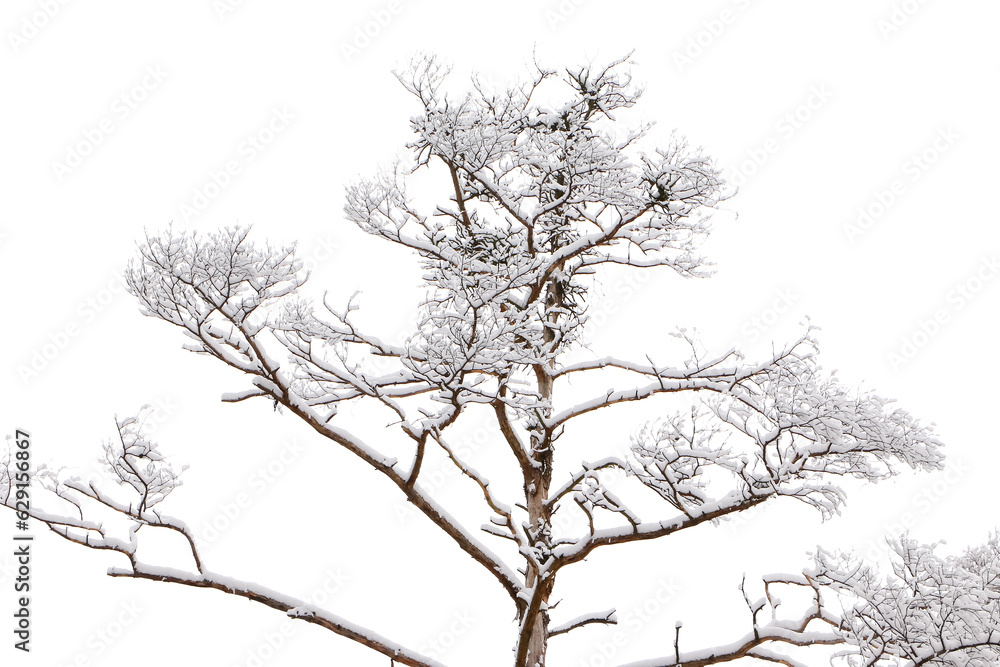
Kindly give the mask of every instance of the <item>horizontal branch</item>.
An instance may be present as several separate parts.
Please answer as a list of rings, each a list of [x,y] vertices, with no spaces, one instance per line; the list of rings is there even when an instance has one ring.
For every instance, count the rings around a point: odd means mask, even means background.
[[[723,393],[733,386],[731,382],[721,381],[715,378],[695,378],[666,382],[662,380],[642,387],[620,391],[609,391],[604,395],[582,402],[571,408],[559,412],[546,422],[546,426],[554,429],[579,416],[612,405],[628,402],[641,400],[657,394],[708,390]]]
[[[614,368],[633,372],[648,376],[669,379],[683,379],[695,377],[730,375],[735,374],[735,369],[711,370],[724,361],[733,357],[735,349],[730,350],[711,361],[700,363],[698,369],[692,371],[691,369],[657,368],[651,364],[641,364],[613,357],[605,357],[596,360],[579,362],[554,369],[547,372],[554,377],[559,377],[573,373],[606,368]]]
[[[804,627],[814,620],[827,620],[814,614],[805,618],[800,629],[783,627],[777,623],[758,628],[736,641],[723,646],[682,655],[680,661],[673,658],[661,658],[644,660],[625,664],[620,667],[705,667],[750,657],[776,662],[780,661],[775,654],[754,651],[760,646],[772,643],[782,643],[797,646],[828,645],[845,644],[846,639],[832,631],[806,631]],[[785,662],[786,665],[795,663]]]
[[[735,388],[759,375],[779,367],[783,362],[796,357],[798,348],[811,342],[808,332],[792,344],[774,353],[771,358],[759,363],[745,366],[720,366],[727,360],[733,357],[736,351],[731,350],[713,359],[699,362],[696,367],[683,369],[663,368],[630,362],[610,357],[571,365],[549,372],[554,378],[571,373],[609,368],[631,371],[657,380],[647,385],[618,391],[613,389],[558,413],[546,422],[547,427],[556,428],[578,416],[616,404],[643,400],[656,394],[706,390],[729,395]],[[747,400],[747,396],[739,395],[738,400]]]
[[[606,611],[582,615],[574,619],[550,628],[548,634],[549,638],[564,634],[583,626],[590,624],[607,624],[612,625],[617,624],[616,611],[614,608]]]
[[[991,648],[996,649],[998,642],[993,636],[992,631],[986,640],[982,641],[974,639],[971,641],[959,641],[957,645],[949,647],[944,647],[939,650],[930,653],[913,661],[912,667],[921,667],[932,664],[941,659],[951,654],[955,654],[979,648]]]
[[[237,392],[224,392],[221,399],[224,402],[230,402],[234,403],[249,399],[254,397],[267,396],[267,393],[258,388],[254,388]]]
[[[575,544],[564,549],[557,549],[554,554],[556,557],[549,569],[553,572],[565,566],[582,560],[597,547],[660,538],[730,514],[747,510],[762,503],[776,494],[771,493],[764,495],[757,495],[728,504],[725,499],[718,502],[716,508],[696,514],[681,516],[671,520],[656,522],[646,522],[633,526],[610,528],[597,531],[583,538]]]
[[[248,599],[286,613],[290,618],[302,620],[317,625],[374,650],[401,664],[413,667],[444,667],[442,663],[399,645],[364,627],[293,598],[256,584],[226,577],[209,572],[197,575],[174,569],[137,564],[134,570],[111,568],[108,572],[109,576],[161,581],[202,588],[209,588]]]

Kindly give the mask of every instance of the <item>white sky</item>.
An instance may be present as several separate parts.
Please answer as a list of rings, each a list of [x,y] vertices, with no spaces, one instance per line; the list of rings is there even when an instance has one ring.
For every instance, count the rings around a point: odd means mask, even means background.
[[[563,572],[561,618],[617,605],[621,613],[650,603],[655,619],[621,625],[627,644],[608,648],[613,632],[588,628],[552,642],[550,665],[597,665],[602,645],[616,661],[670,654],[674,621],[683,618],[688,649],[714,635],[720,643],[745,631],[746,612],[734,588],[742,575],[801,568],[811,545],[871,547],[904,517],[921,540],[947,539],[952,552],[983,539],[996,524],[995,475],[1000,459],[995,423],[1000,230],[990,197],[998,172],[996,2],[846,1],[830,4],[784,1],[467,3],[401,0],[354,3],[272,2],[144,2],[57,3],[8,0],[0,13],[0,152],[0,233],[4,366],[0,430],[28,429],[37,460],[89,466],[115,422],[147,402],[159,406],[154,438],[189,468],[185,485],[163,507],[203,531],[239,497],[249,499],[236,522],[205,550],[209,568],[304,597],[331,581],[330,609],[420,650],[435,639],[450,646],[438,658],[452,665],[509,665],[513,609],[490,577],[415,517],[401,519],[388,485],[263,403],[220,404],[220,393],[245,388],[240,378],[180,349],[184,338],[170,326],[143,317],[115,281],[145,230],[252,224],[258,241],[294,242],[315,267],[312,286],[328,289],[335,304],[362,288],[364,314],[393,337],[414,290],[415,265],[342,220],[344,183],[387,164],[402,150],[415,105],[389,72],[420,50],[435,52],[454,63],[457,90],[470,70],[496,82],[523,75],[533,50],[552,68],[607,61],[634,49],[634,75],[647,92],[628,120],[655,120],[654,141],[676,128],[715,157],[742,190],[723,206],[706,250],[719,266],[711,280],[687,281],[663,274],[636,286],[606,279],[594,349],[666,361],[666,333],[676,326],[697,327],[713,351],[737,343],[760,352],[793,338],[806,314],[821,328],[823,363],[851,384],[875,388],[925,420],[936,422],[948,446],[950,470],[856,490],[843,516],[827,524],[795,505],[752,516],[743,526],[701,530],[668,542],[597,553],[579,573]],[[263,652],[267,666],[310,664],[386,665],[383,658],[314,627],[287,622],[274,611],[213,592],[104,577],[105,568],[125,562],[42,534],[36,525],[33,649],[29,660],[11,648],[6,624],[0,662],[31,665],[254,664],[248,652]],[[613,423],[596,420],[588,426],[619,448],[643,412],[625,409]],[[240,171],[193,217],[183,211],[230,160]],[[185,567],[172,541],[150,534],[143,552],[150,561]],[[0,617],[13,608],[8,547],[0,545]],[[244,142],[270,124],[278,132],[259,150]],[[69,171],[53,168],[75,148],[90,153]],[[671,582],[671,607],[654,602],[662,582]],[[13,516],[0,514],[0,541],[13,533]],[[461,482],[442,485],[446,497],[465,498]],[[283,645],[270,656],[267,636]],[[859,208],[873,217],[858,228]]]

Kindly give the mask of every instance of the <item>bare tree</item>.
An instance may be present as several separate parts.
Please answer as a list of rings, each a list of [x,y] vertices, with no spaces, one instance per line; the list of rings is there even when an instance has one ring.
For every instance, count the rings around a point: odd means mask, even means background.
[[[246,388],[223,396],[230,403],[262,397],[378,472],[509,595],[516,618],[514,667],[544,667],[550,639],[595,624],[615,624],[615,611],[587,611],[556,623],[551,616],[558,575],[599,548],[665,537],[784,498],[797,500],[830,517],[845,500],[840,477],[876,482],[897,473],[900,463],[920,471],[942,467],[941,445],[932,430],[874,393],[856,393],[817,367],[814,330],[763,359],[748,362],[735,348],[710,356],[684,331],[676,333],[692,353],[679,364],[587,353],[581,337],[593,288],[609,264],[640,271],[664,268],[683,277],[706,276],[708,264],[697,252],[711,213],[728,193],[713,161],[678,138],[649,153],[637,148],[649,128],[621,129],[616,116],[639,100],[624,60],[557,73],[537,66],[527,84],[497,91],[474,81],[473,92],[456,99],[444,93],[445,69],[433,58],[419,58],[398,78],[422,106],[413,123],[412,161],[346,188],[346,217],[366,232],[417,253],[427,289],[415,330],[402,342],[386,341],[357,325],[354,301],[341,308],[302,297],[306,275],[292,248],[258,247],[239,227],[205,235],[170,231],[147,237],[125,277],[144,313],[180,327],[191,349],[245,374]],[[751,627],[745,638],[720,646],[681,652],[679,624],[672,649],[633,667],[712,665],[746,658],[797,666],[782,646],[839,645],[844,664],[988,665],[1000,660],[1000,553],[995,539],[960,558],[944,559],[905,538],[892,544],[897,559],[888,580],[848,557],[821,552],[802,574],[766,577],[763,597],[754,601],[743,586]],[[365,645],[400,664],[425,667],[440,664],[343,618],[252,583],[231,579],[204,568],[193,533],[182,521],[161,514],[159,507],[180,478],[138,428],[142,416],[118,422],[119,440],[106,444],[103,461],[122,491],[113,492],[44,469],[36,478],[76,509],[60,516],[33,509],[33,515],[69,541],[126,555],[129,564],[110,575],[165,581],[241,595]],[[675,394],[692,395],[694,407],[672,412],[658,402],[659,419],[636,428],[627,455],[575,462],[573,440],[586,438],[585,415],[612,413],[619,405]],[[496,443],[519,468],[522,497],[508,498],[449,443],[450,429],[472,411],[487,410],[503,437]],[[420,482],[428,449],[437,447],[482,496],[482,526],[464,526]],[[343,426],[342,403],[375,403],[386,411],[409,453],[400,459]],[[188,540],[196,568],[188,571],[146,565],[136,557],[139,530],[146,525],[177,531]],[[442,180],[450,194],[431,211],[421,210],[406,193],[407,176],[422,168]],[[774,590],[784,586],[808,591],[813,603],[794,622],[779,618]],[[128,538],[117,538],[83,515],[95,503],[132,521]],[[565,401],[560,394],[571,379],[595,392],[585,401]],[[606,483],[609,472],[625,473],[634,487],[627,497]],[[627,388],[601,391],[613,381]]]

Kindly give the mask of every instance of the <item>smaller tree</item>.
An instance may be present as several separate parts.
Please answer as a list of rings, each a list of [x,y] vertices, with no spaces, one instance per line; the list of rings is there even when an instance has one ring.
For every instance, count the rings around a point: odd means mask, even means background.
[[[182,329],[191,349],[242,373],[249,386],[222,396],[229,403],[261,397],[308,425],[318,436],[346,450],[403,494],[409,503],[488,573],[510,599],[515,614],[514,667],[545,667],[550,641],[590,625],[616,623],[614,610],[554,617],[558,575],[600,548],[669,537],[789,497],[832,517],[844,503],[843,477],[876,482],[896,474],[899,464],[923,471],[942,467],[941,444],[932,430],[875,393],[856,393],[819,368],[813,328],[798,340],[753,363],[732,349],[710,357],[687,333],[676,334],[691,348],[690,358],[670,366],[616,355],[595,358],[581,344],[594,281],[612,265],[639,271],[663,268],[685,278],[708,274],[697,249],[712,210],[724,196],[724,182],[711,160],[676,137],[669,146],[645,154],[635,148],[647,128],[621,131],[616,116],[639,99],[620,61],[602,69],[587,67],[558,74],[539,67],[530,83],[498,93],[481,87],[457,101],[443,94],[444,69],[425,58],[399,78],[423,108],[413,120],[412,164],[347,187],[345,212],[362,230],[418,254],[427,291],[415,330],[403,341],[386,341],[356,324],[353,302],[339,309],[300,296],[306,276],[292,248],[257,247],[238,227],[205,235],[168,232],[147,238],[125,277],[145,313]],[[1000,655],[996,540],[959,558],[945,559],[905,538],[893,544],[896,560],[887,580],[853,560],[821,551],[803,574],[765,577],[763,597],[754,601],[742,586],[752,625],[744,637],[708,649],[681,652],[677,626],[673,649],[633,667],[702,666],[743,659],[797,665],[781,646],[840,645],[845,664],[879,665],[899,657],[912,665],[978,666]],[[118,492],[42,470],[35,477],[74,509],[69,514],[31,513],[70,542],[124,554],[130,567],[111,569],[112,576],[166,581],[243,596],[362,644],[401,664],[428,667],[440,664],[339,616],[250,582],[235,580],[207,570],[185,523],[159,513],[162,502],[179,483],[178,474],[141,434],[141,417],[117,422],[118,439],[105,447],[103,462]],[[455,424],[476,413],[491,415],[500,435],[494,446],[520,471],[520,489],[502,489],[463,458],[451,439]],[[590,438],[586,421],[639,401],[656,408],[658,418],[635,429],[628,455],[583,462],[579,448]],[[465,525],[420,481],[429,448],[438,448],[481,498],[479,526]],[[195,571],[149,566],[136,557],[139,530],[146,525],[180,532],[191,547]],[[450,195],[430,213],[423,212],[406,196],[406,175],[422,168],[443,179]],[[350,429],[340,407],[358,401],[379,407],[391,422],[383,437],[372,443]],[[779,615],[776,587],[808,590],[811,606],[792,621]],[[83,514],[95,504],[130,521],[127,537],[115,537]],[[553,106],[535,100],[556,81],[567,99]],[[626,472],[629,496],[612,488],[607,473]],[[672,410],[664,399],[686,396],[696,407]],[[566,401],[570,379],[591,397]]]

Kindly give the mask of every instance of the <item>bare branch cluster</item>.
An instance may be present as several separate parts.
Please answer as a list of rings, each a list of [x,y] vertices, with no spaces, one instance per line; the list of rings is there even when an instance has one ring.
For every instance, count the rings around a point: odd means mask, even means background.
[[[809,573],[817,582],[841,594],[846,606],[841,632],[855,649],[843,654],[860,656],[866,666],[891,657],[905,659],[910,666],[983,667],[1000,663],[1000,541],[995,533],[985,545],[970,548],[961,556],[942,557],[935,553],[935,545],[921,544],[905,536],[889,541],[892,564],[891,573],[883,577],[873,565],[860,562],[852,556],[819,550],[815,556],[815,566]]]
[[[141,513],[159,503],[172,491],[181,484],[180,475],[158,450],[157,445],[146,438],[142,431],[145,416],[150,408],[148,405],[142,408],[139,414],[117,422],[118,438],[105,443],[103,462],[119,484],[131,486],[140,497],[137,511]]]

